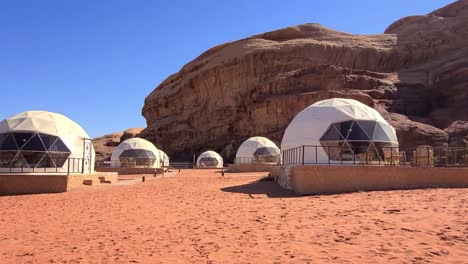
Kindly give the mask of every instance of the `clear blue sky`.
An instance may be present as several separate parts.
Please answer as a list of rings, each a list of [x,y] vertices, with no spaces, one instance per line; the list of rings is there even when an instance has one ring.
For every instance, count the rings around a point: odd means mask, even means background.
[[[310,22],[316,22],[331,28],[352,33],[382,33],[390,23],[404,16],[427,13],[454,1],[433,0],[429,1],[388,0],[384,1],[366,0],[345,1],[341,0],[314,1],[308,0],[240,0],[232,1],[206,0],[141,1],[41,0],[0,0],[0,120],[25,110],[46,110],[64,114],[77,122],[93,137],[133,127],[145,126],[145,121],[141,114],[144,99],[160,82],[207,49],[218,44],[285,27]]]

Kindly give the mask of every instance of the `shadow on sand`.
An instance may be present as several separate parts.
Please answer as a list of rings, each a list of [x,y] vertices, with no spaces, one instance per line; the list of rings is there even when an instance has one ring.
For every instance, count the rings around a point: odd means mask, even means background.
[[[299,197],[301,196],[296,194],[292,191],[281,188],[279,184],[278,184],[273,181],[263,181],[257,180],[259,181],[255,181],[245,184],[241,185],[222,188],[221,190],[225,192],[235,193],[239,193],[248,194],[251,198],[255,198],[251,195],[258,194],[264,194],[268,196],[266,197],[273,198],[286,198]]]

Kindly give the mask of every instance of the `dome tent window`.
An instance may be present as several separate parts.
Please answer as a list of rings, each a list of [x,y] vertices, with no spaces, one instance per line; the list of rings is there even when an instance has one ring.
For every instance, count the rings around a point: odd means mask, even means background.
[[[377,121],[363,120],[350,121],[338,122],[331,124],[329,128],[321,138],[319,142],[331,160],[342,160],[347,161],[354,160],[356,155],[365,154],[373,160],[384,160],[384,154],[382,149],[386,147],[390,148],[394,147],[398,147],[398,145],[394,144],[384,131],[384,129]]]
[[[216,158],[208,157],[204,157],[199,160],[199,165],[202,167],[217,167],[218,165],[218,160]]]
[[[122,167],[132,167],[137,166],[152,167],[154,164],[156,160],[156,156],[151,151],[142,149],[130,149],[123,151],[119,158]]]
[[[272,147],[261,147],[256,150],[253,155],[254,156],[256,161],[259,162],[263,163],[264,162],[270,163],[274,163],[278,161],[279,149]]]
[[[71,153],[71,152],[62,141],[61,139],[56,136],[33,132],[14,132],[10,133],[0,134],[0,152],[7,151],[14,153],[14,157],[8,165],[7,162],[3,157],[0,166],[11,167],[15,168],[22,167],[37,168],[58,167],[62,167]]]

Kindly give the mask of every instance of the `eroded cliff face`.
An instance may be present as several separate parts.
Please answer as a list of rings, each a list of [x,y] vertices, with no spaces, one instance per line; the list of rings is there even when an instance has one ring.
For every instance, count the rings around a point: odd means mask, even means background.
[[[228,159],[232,158],[238,146],[247,138],[253,136],[265,136],[279,144],[285,129],[294,116],[304,108],[317,101],[334,97],[353,98],[377,109],[397,129],[400,142],[403,147],[428,143],[439,145],[449,143],[451,131],[458,131],[457,137],[465,137],[456,129],[449,129],[451,123],[468,120],[468,5],[468,0],[456,2],[427,15],[404,18],[392,24],[382,35],[354,35],[328,29],[316,24],[307,24],[266,33],[214,47],[183,67],[178,73],[171,76],[162,83],[146,98],[142,113],[147,121],[147,128],[140,134],[177,159],[187,159],[206,149],[216,150]]]

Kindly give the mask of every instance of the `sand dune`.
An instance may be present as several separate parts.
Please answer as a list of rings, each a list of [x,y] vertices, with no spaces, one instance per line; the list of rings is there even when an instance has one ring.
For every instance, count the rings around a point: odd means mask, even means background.
[[[74,192],[54,194],[0,197],[0,263],[80,263],[271,263],[369,263],[374,262],[405,263],[468,263],[468,189],[442,189],[359,193],[339,195],[298,197],[282,189],[272,182],[256,182],[264,173],[238,174],[228,174],[223,178],[213,170],[184,170],[175,177],[148,180],[144,183],[107,187],[90,187]]]

